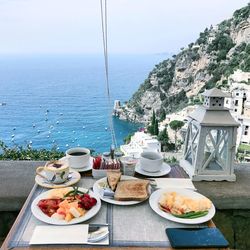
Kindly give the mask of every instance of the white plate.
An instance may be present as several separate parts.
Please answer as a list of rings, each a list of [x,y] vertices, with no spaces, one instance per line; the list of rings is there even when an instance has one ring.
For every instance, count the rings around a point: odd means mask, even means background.
[[[70,168],[78,172],[85,172],[91,170],[92,170],[93,162],[93,157],[90,157],[89,160],[88,165],[81,168],[74,168],[72,167]],[[68,163],[68,161],[66,155],[65,157],[64,157],[58,160],[63,161]]]
[[[48,188],[58,188],[67,187],[77,183],[81,178],[81,175],[76,171],[72,169],[71,168],[69,174],[71,175],[71,179],[62,183],[58,184],[54,184],[47,181],[42,177],[38,175],[36,175],[35,180],[37,184],[43,187]],[[43,175],[43,170],[42,173]]]
[[[158,177],[166,175],[171,171],[171,167],[166,163],[163,163],[161,167],[160,171],[156,172],[149,172],[142,169],[140,165],[140,163],[139,161],[135,168],[135,171],[140,174],[147,176],[154,177]]]
[[[47,198],[50,191],[51,190],[44,192],[35,198],[36,199],[32,202],[31,209],[31,210],[34,216],[39,220],[49,224],[60,225],[68,225],[75,224],[88,220],[97,214],[101,207],[101,202],[98,196],[94,194],[94,193],[90,191],[89,193],[91,197],[94,197],[97,201],[96,205],[94,206],[89,210],[87,212],[85,215],[78,218],[75,218],[68,222],[67,222],[64,220],[60,220],[53,218],[50,217],[43,213],[41,209],[37,206],[38,202],[42,199],[46,199]],[[85,191],[87,190],[83,188],[79,188],[80,191]]]
[[[161,210],[158,205],[158,202],[163,192],[173,192],[193,198],[204,198],[206,197],[194,191],[186,189],[180,189],[182,188],[179,189],[160,189],[151,194],[149,201],[149,203],[151,207],[156,213],[162,217],[171,221],[172,221],[184,224],[196,224],[203,223],[212,219],[215,214],[215,208],[213,204],[212,203],[212,207],[209,210],[208,214],[202,217],[191,219],[185,219],[176,217],[168,213]]]
[[[107,177],[105,177],[103,178],[98,180],[94,183],[93,188],[94,193],[97,194],[100,199],[108,203],[116,205],[132,205],[137,204],[142,202],[144,201],[119,201],[112,199],[114,198],[104,197],[101,195],[101,191],[102,189],[99,185],[99,183],[107,182]],[[137,178],[130,176],[121,175],[121,180],[126,180],[137,179]]]

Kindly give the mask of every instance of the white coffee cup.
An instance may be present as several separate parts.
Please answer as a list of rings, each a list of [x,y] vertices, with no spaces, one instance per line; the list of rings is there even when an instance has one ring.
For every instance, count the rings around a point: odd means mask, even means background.
[[[59,161],[50,161],[46,163],[44,167],[38,167],[36,170],[37,175],[38,175],[51,182],[57,184],[65,182],[67,180],[69,173],[69,166],[65,162]]]
[[[156,152],[143,152],[142,154],[141,152],[140,162],[140,166],[142,170],[149,172],[156,172],[160,171],[161,167],[163,163],[163,158],[161,154]]]
[[[79,168],[83,168],[88,166],[90,157],[90,150],[86,148],[76,147],[77,148],[72,148],[67,150],[66,153],[66,157],[68,161],[68,165],[72,168],[76,168],[75,169]]]

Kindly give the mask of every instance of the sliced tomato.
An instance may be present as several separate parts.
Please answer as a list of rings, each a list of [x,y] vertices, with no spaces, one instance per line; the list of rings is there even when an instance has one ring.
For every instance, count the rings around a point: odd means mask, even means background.
[[[168,213],[170,213],[170,211],[169,207],[165,206],[163,206],[159,204],[159,208],[164,211]]]
[[[38,206],[42,211],[44,213],[50,217],[50,216],[56,212],[59,207],[59,203],[63,200],[59,199],[43,199],[39,201],[37,205],[38,205]]]

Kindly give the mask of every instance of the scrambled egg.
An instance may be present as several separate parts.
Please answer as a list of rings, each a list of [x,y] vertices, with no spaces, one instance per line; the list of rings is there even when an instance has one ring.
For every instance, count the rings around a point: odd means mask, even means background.
[[[210,200],[206,198],[192,198],[188,197],[175,193],[177,192],[172,192],[170,193],[163,193],[159,200],[159,204],[161,208],[165,211],[166,210],[174,214],[182,214],[190,212],[206,211],[210,209],[212,204]]]
[[[51,199],[62,198],[70,191],[73,189],[70,187],[65,187],[67,188],[62,188],[54,189],[50,190],[47,198]]]

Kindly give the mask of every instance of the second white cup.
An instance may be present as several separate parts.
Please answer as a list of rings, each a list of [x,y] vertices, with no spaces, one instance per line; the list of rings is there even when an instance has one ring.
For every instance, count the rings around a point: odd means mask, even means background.
[[[161,154],[156,152],[145,152],[141,153],[140,163],[140,167],[145,171],[150,172],[158,172],[160,170],[163,163],[163,158]]]

